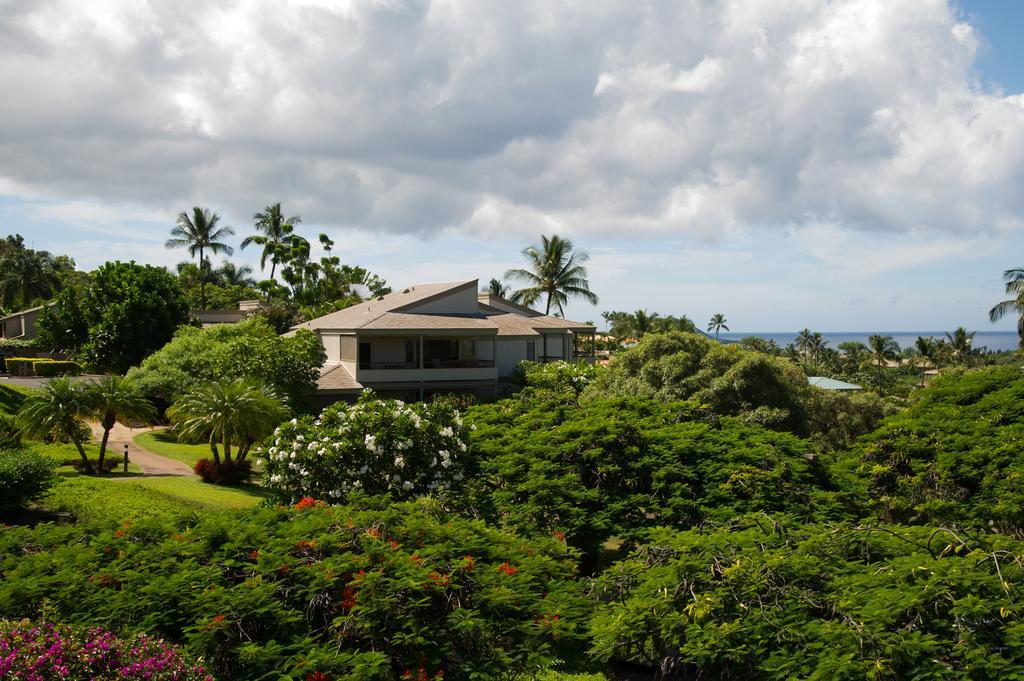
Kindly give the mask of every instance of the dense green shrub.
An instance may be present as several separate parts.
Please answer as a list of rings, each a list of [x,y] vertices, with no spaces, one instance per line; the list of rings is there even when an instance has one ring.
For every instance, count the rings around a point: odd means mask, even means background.
[[[992,523],[1008,532],[1024,528],[1024,460],[1021,455],[1024,438],[1024,374],[1018,366],[1004,366],[939,377],[931,387],[921,391],[919,399],[902,413],[886,418],[878,430],[862,438],[855,447],[840,456],[840,468],[852,472],[861,480],[877,514],[886,521],[967,524],[979,527]]]
[[[33,617],[45,606],[48,616],[72,623],[112,625],[120,632],[145,631],[184,645],[191,654],[204,659],[219,679],[292,678],[399,679],[406,670],[452,680],[476,678],[517,678],[544,668],[576,644],[585,604],[571,579],[573,560],[564,543],[551,539],[523,540],[447,513],[432,501],[389,506],[384,500],[365,498],[349,506],[329,507],[309,499],[297,505],[207,516],[190,528],[144,522],[114,526],[12,528],[0,534],[0,616]]]
[[[54,484],[57,465],[52,459],[29,450],[0,450],[0,513],[20,507],[29,501],[39,498]]]
[[[8,372],[17,376],[30,376],[34,375],[34,370],[33,366],[37,358],[15,357],[8,357],[6,360],[6,367]]]
[[[876,429],[884,417],[899,413],[902,401],[897,398],[884,398],[873,392],[856,392],[827,390],[815,388],[808,392],[804,402],[810,430],[813,438],[823,450],[830,451],[845,449],[853,445],[857,438],[871,432]]]
[[[690,526],[709,519],[725,519],[746,511],[791,512],[807,517],[830,517],[842,513],[841,494],[834,491],[825,471],[811,455],[807,443],[789,434],[775,432],[728,417],[719,417],[692,403],[666,402],[650,399],[593,400],[577,406],[558,401],[523,403],[513,399],[469,409],[466,422],[477,428],[470,435],[472,457],[481,470],[471,483],[474,506],[484,517],[510,525],[520,531],[546,534],[563,533],[570,544],[593,554],[611,537],[629,538],[644,528],[661,525]]]
[[[14,622],[0,620],[0,678],[16,681],[55,681],[67,679],[117,679],[121,681],[214,681],[201,666],[188,661],[173,647],[160,640],[140,634],[120,640],[110,632],[97,627],[84,628],[48,623],[35,624],[26,620]]]
[[[736,345],[724,346],[700,334],[676,332],[645,335],[636,346],[615,355],[605,371],[599,373],[585,393],[586,397],[652,397],[664,400],[696,400],[707,405],[719,414],[744,415],[750,420],[770,428],[787,430],[801,435],[809,431],[803,402],[809,390],[805,374],[788,360],[742,349]]]
[[[127,375],[150,396],[168,402],[207,381],[250,377],[265,383],[296,409],[313,392],[325,354],[321,343],[313,333],[307,330],[300,330],[292,337],[280,337],[263,319],[253,319],[237,324],[216,325],[205,329],[182,327],[168,344],[145,359],[140,367],[132,369]]]
[[[1019,605],[1024,597],[1023,542],[1001,535],[970,536],[928,527],[820,527],[779,524],[762,515],[718,528],[676,532],[660,530],[628,559],[610,567],[596,582],[595,596],[605,603],[591,624],[595,655],[601,659],[622,659],[651,666],[668,678],[763,679],[980,679],[1015,678],[1024,663],[1024,640]]]
[[[0,338],[0,373],[9,372],[5,363],[7,357],[21,357],[38,347],[37,339],[31,339],[27,340],[21,339]]]
[[[309,496],[335,501],[356,490],[372,494],[389,494],[399,500],[452,489],[465,476],[465,432],[459,412],[446,401],[406,404],[398,400],[377,399],[371,391],[365,391],[354,406],[340,403],[327,408],[315,420],[309,416],[282,424],[267,441],[260,454],[265,485],[273,489],[281,500],[290,501]]]

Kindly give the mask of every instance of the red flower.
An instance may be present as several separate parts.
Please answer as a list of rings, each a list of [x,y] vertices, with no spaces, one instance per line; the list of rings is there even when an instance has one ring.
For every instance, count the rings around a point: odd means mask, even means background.
[[[258,559],[259,555],[259,551],[257,548],[256,550],[252,550],[249,554],[249,558],[254,560]]]
[[[448,585],[451,577],[447,574],[441,574],[435,571],[433,571],[429,574],[429,578],[436,586],[443,587]]]
[[[303,497],[295,506],[295,508],[300,510],[315,507],[320,505],[323,503],[311,497]]]
[[[318,671],[314,672],[307,673],[306,677],[306,681],[330,681],[330,676]]]
[[[498,566],[498,571],[510,576],[514,575],[518,572],[518,568],[512,565],[507,561]]]
[[[467,572],[471,572],[475,566],[475,559],[470,555],[465,555],[463,561],[464,559],[464,568]]]
[[[554,537],[560,541],[565,542],[566,538],[566,536],[564,532],[556,530],[553,534]]]

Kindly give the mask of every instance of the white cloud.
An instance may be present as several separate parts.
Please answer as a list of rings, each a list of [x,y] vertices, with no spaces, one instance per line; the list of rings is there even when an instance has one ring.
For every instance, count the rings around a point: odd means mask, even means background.
[[[958,235],[1018,230],[1024,213],[1024,99],[983,90],[972,74],[980,37],[945,0],[727,1],[714,4],[689,0],[583,2],[414,0],[201,3],[136,1],[8,0],[0,17],[0,88],[17,95],[0,100],[0,186],[17,195],[143,207],[169,216],[198,201],[237,218],[277,199],[318,225],[408,234],[533,235],[543,230],[593,236],[690,236],[708,241],[754,229],[828,223],[861,230]]]

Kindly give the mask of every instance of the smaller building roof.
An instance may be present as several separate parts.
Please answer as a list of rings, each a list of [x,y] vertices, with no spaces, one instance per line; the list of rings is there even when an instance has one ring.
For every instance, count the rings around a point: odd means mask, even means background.
[[[808,378],[808,383],[813,386],[827,390],[861,390],[862,386],[826,377],[813,376]]]
[[[317,382],[317,392],[357,392],[362,390],[363,386],[355,380],[343,365],[326,366]]]

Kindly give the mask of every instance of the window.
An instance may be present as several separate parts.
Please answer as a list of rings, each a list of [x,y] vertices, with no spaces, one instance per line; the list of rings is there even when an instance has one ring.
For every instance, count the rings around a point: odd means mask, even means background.
[[[371,369],[371,344],[367,342],[361,342],[359,345],[359,365],[361,369]]]
[[[416,364],[416,346],[417,342],[413,340],[407,340],[405,343],[405,362],[411,364]]]
[[[529,361],[536,361],[536,341],[526,341],[526,359]]]

